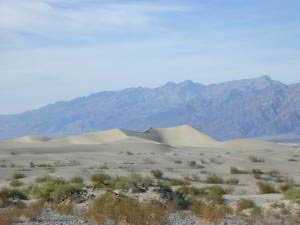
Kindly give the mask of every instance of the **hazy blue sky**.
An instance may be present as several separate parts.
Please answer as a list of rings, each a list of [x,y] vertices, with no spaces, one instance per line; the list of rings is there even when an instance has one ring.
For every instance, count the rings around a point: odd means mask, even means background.
[[[0,0],[0,114],[17,112],[38,107],[48,103],[84,95],[103,90],[118,89],[134,86],[157,86],[171,80],[177,82],[189,79],[203,83],[215,83],[234,79],[249,78],[267,74],[274,79],[287,83],[300,82],[300,1],[266,0],[220,0],[144,1],[74,0]]]

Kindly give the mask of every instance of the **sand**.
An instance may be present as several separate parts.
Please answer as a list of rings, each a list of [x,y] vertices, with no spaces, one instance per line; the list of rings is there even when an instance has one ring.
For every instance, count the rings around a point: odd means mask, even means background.
[[[252,198],[261,204],[268,202],[273,199],[276,201],[282,198],[281,194],[272,195],[259,195],[256,184],[257,180],[250,174],[230,174],[230,167],[234,166],[240,169],[250,171],[255,168],[267,172],[273,170],[277,170],[282,178],[287,179],[293,178],[298,183],[300,179],[300,147],[296,146],[283,145],[265,141],[258,140],[244,139],[221,142],[190,126],[185,125],[171,128],[152,128],[143,132],[137,132],[118,129],[53,139],[43,136],[34,136],[0,141],[0,186],[8,185],[13,173],[18,172],[24,173],[26,177],[21,181],[30,184],[36,177],[47,174],[68,178],[77,175],[87,179],[94,174],[103,171],[112,175],[127,175],[133,173],[140,173],[149,176],[152,169],[159,169],[163,171],[165,177],[174,178],[190,177],[199,179],[192,182],[196,186],[200,187],[208,185],[203,182],[208,174],[214,173],[225,179],[238,178],[241,182],[237,185],[224,185],[234,188],[234,192],[228,197],[228,201],[241,197]],[[256,157],[265,160],[259,163],[250,161],[250,157]],[[189,166],[189,161],[195,161],[198,167]],[[277,187],[280,183],[273,182]],[[36,166],[31,167],[32,163]]]

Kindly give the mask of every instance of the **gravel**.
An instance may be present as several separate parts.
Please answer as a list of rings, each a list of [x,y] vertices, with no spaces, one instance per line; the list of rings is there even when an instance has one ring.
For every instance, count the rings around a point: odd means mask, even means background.
[[[75,217],[71,216],[60,215],[48,209],[46,209],[39,217],[34,220],[36,221],[28,222],[21,222],[15,225],[98,225],[96,224],[82,221]],[[282,219],[270,218],[265,218],[260,220],[254,224],[250,224],[243,221],[237,218],[233,217],[227,217],[221,222],[216,225],[286,225],[291,223],[285,223]],[[168,225],[213,225],[207,223],[201,222],[193,216],[180,214],[176,214],[171,214],[168,220]],[[293,223],[295,225],[300,225],[299,223]],[[104,225],[114,225],[108,223]]]

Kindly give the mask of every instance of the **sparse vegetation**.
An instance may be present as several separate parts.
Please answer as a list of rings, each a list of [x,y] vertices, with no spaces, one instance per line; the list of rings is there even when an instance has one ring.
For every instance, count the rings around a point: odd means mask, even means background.
[[[244,170],[241,170],[235,167],[230,167],[230,173],[233,174],[247,174],[248,172]]]
[[[287,190],[284,194],[285,199],[300,203],[300,188],[294,188]]]
[[[277,192],[275,186],[273,184],[265,182],[258,182],[257,185],[261,194],[268,194],[275,193]]]
[[[154,225],[165,224],[168,214],[168,210],[158,203],[141,203],[134,199],[130,198],[117,198],[110,194],[104,194],[104,195],[95,200],[89,208],[86,216],[88,220],[101,224],[110,221],[116,224],[124,223],[130,225]]]
[[[16,173],[14,174],[13,175],[13,179],[21,179],[26,177],[25,174],[21,173]]]
[[[77,193],[81,191],[81,185],[77,184],[69,183],[67,183],[60,179],[56,180],[54,180],[48,181],[36,186],[32,187],[31,192],[32,196],[38,199],[49,202],[56,203],[60,203],[65,200],[71,197]]]
[[[153,177],[157,179],[161,179],[163,175],[163,172],[160,170],[151,170],[151,173]]]
[[[215,174],[210,174],[212,175],[208,175],[206,178],[206,183],[211,184],[222,184],[224,183],[224,179],[220,177]]]
[[[10,186],[15,187],[19,187],[23,185],[24,183],[18,180],[14,179],[15,180],[10,181]]]
[[[248,199],[240,199],[237,203],[237,212],[240,212],[244,210],[245,209],[253,208],[257,206],[256,205],[252,200]]]
[[[250,156],[249,159],[251,162],[256,163],[261,163],[266,161],[262,158],[261,158],[254,156]]]

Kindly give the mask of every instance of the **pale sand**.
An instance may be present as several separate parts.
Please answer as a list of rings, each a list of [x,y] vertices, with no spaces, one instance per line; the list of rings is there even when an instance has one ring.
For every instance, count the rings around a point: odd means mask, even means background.
[[[252,198],[261,204],[274,200],[281,199],[281,194],[271,195],[259,195],[256,185],[257,180],[250,174],[244,174],[234,175],[229,172],[231,166],[246,170],[259,169],[263,171],[278,170],[283,178],[293,178],[296,182],[300,182],[300,148],[263,141],[246,139],[221,142],[189,126],[188,125],[170,128],[153,128],[143,132],[136,132],[117,129],[107,131],[90,133],[62,138],[53,139],[43,136],[34,136],[0,141],[0,179],[1,185],[7,185],[13,173],[18,172],[24,173],[27,177],[22,180],[26,183],[31,183],[36,177],[47,174],[68,178],[78,175],[88,180],[90,176],[98,172],[103,171],[112,175],[127,175],[131,173],[139,173],[150,176],[150,170],[159,169],[163,171],[165,177],[174,178],[181,178],[185,176],[197,176],[203,181],[209,173],[214,173],[226,179],[231,178],[239,178],[240,185],[224,185],[235,189],[232,195],[228,196],[228,200],[239,198]],[[196,161],[197,165],[201,165],[205,168],[190,168],[188,161]],[[266,160],[260,163],[251,162],[250,155]],[[193,182],[193,185],[200,187],[208,185],[202,182]],[[44,168],[42,164],[51,164],[52,168]],[[30,169],[31,162],[38,166]],[[275,183],[277,187],[281,183]]]

